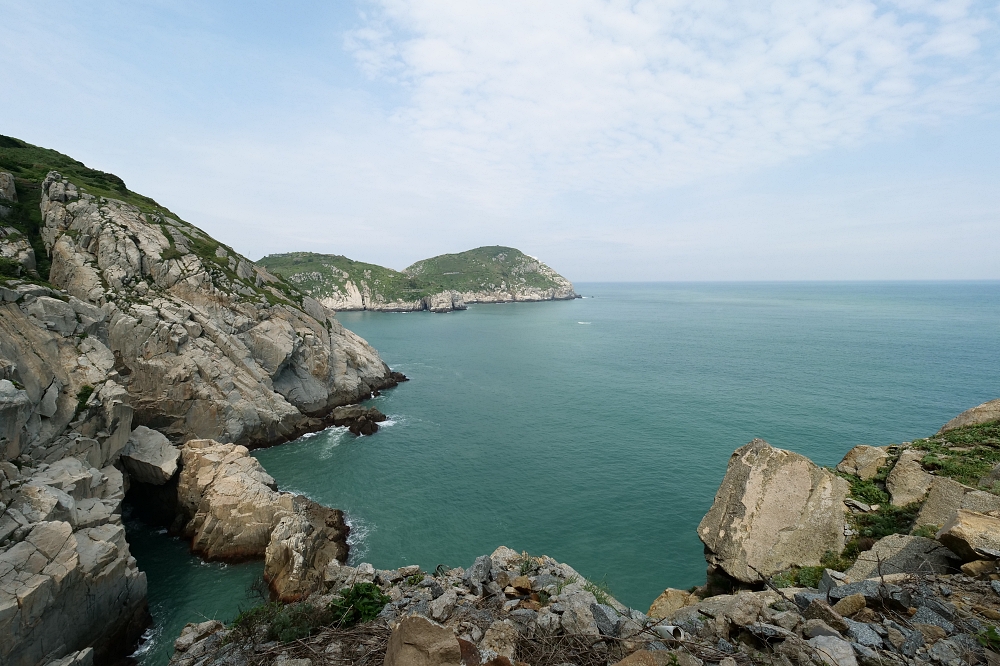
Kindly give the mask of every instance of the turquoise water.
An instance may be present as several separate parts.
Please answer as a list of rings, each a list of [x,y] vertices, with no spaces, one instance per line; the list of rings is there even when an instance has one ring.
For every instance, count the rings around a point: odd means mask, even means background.
[[[413,379],[373,401],[392,421],[373,437],[355,438],[338,428],[255,454],[282,487],[346,510],[355,530],[353,557],[386,569],[404,564],[464,566],[501,544],[568,562],[589,578],[605,580],[619,600],[643,610],[664,587],[687,587],[704,581],[704,560],[694,527],[709,508],[731,451],[757,436],[824,464],[835,464],[854,443],[887,444],[930,434],[958,412],[1000,395],[1000,283],[807,284],[578,284],[586,298],[568,302],[471,306],[469,311],[445,315],[342,313],[339,320],[374,345],[389,364]],[[233,573],[192,566],[185,570],[195,580],[227,580],[236,608],[246,582]],[[143,553],[135,553],[140,565],[149,572],[151,596],[160,578]],[[174,611],[161,611],[161,623],[184,624]]]

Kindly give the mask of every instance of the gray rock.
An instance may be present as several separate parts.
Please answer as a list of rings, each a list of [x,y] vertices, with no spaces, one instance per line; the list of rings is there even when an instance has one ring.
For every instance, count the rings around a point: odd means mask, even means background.
[[[865,598],[868,605],[874,608],[878,608],[883,605],[902,610],[909,608],[911,604],[911,596],[905,589],[890,583],[883,583],[876,579],[870,579],[848,584],[830,590],[828,594],[833,603],[853,594],[862,594]]]
[[[494,563],[489,555],[478,556],[475,561],[464,574],[463,581],[475,594],[481,595],[483,591],[483,586],[489,581],[490,573]]]
[[[811,638],[808,642],[817,651],[824,662],[830,666],[857,666],[854,650],[849,642],[834,636],[822,635]]]
[[[32,315],[47,327],[65,336],[73,334],[77,326],[77,320],[76,313],[71,305],[61,300],[46,296],[39,296],[25,308],[28,314]]]
[[[902,654],[908,657],[913,657],[917,652],[925,644],[925,639],[921,632],[917,631],[907,631],[900,628],[906,638],[899,649]]]
[[[943,617],[926,606],[920,606],[917,610],[916,614],[910,620],[912,624],[925,624],[937,626],[949,633],[954,631],[954,624]]]
[[[991,589],[998,595],[1000,595],[1000,581],[991,581],[990,586],[991,584]]]
[[[858,622],[845,618],[845,621],[848,626],[847,635],[853,641],[870,648],[883,648],[883,640],[874,629],[872,626],[866,623]]]
[[[842,634],[828,625],[820,619],[808,619],[804,624],[802,630],[803,635],[808,638],[813,638],[819,636],[833,636],[839,638],[843,638]]]
[[[854,475],[864,480],[872,479],[877,473],[879,468],[887,463],[888,454],[885,448],[865,445],[858,445],[851,449],[837,466],[837,470],[843,473]]]
[[[914,450],[904,450],[886,480],[886,487],[891,496],[892,505],[904,506],[923,499],[927,495],[934,477],[925,471],[920,462],[924,456],[925,452]]]
[[[938,433],[939,434],[958,428],[992,422],[1000,419],[1000,399],[995,399],[984,403],[963,412],[945,424]]]
[[[862,580],[883,575],[898,573],[945,573],[954,569],[958,562],[954,554],[935,540],[922,537],[893,534],[880,539],[870,550],[862,552],[853,566],[844,573],[850,580]]]
[[[796,635],[792,632],[779,626],[766,623],[756,622],[746,625],[746,629],[755,636],[766,641],[788,639]]]
[[[179,469],[178,464],[181,454],[179,449],[171,444],[167,437],[155,430],[139,425],[132,432],[127,444],[121,452],[121,462],[133,479],[139,482],[154,485],[163,485],[173,478]]]
[[[591,605],[590,610],[597,624],[598,629],[601,635],[616,637],[623,622],[621,615],[614,609],[607,605],[596,603]]]
[[[960,661],[962,653],[961,647],[956,644],[952,641],[947,639],[937,641],[928,651],[928,654],[933,660],[942,664],[949,664]]]

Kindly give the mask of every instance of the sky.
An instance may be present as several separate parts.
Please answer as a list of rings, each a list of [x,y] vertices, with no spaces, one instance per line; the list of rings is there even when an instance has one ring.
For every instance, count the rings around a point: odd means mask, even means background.
[[[0,132],[62,152],[109,173],[253,259],[272,253],[305,250],[343,255],[400,269],[425,257],[495,244],[519,247],[574,281],[1000,279],[1000,1],[928,0],[759,0],[754,2],[619,0],[367,0],[332,2],[77,2],[0,0]]]

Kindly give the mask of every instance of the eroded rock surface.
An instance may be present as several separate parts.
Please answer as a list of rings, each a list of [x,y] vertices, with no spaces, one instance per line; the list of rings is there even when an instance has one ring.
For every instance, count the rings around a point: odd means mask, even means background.
[[[793,566],[816,566],[826,551],[840,553],[844,546],[844,502],[848,487],[847,482],[800,455],[772,447],[765,441],[757,439],[734,452],[712,507],[698,526],[698,535],[706,546],[706,558],[710,565],[722,569],[728,576],[747,583],[753,583]]]
[[[1000,399],[996,399],[984,403],[963,412],[945,424],[940,430],[938,434],[944,433],[959,428],[974,425],[979,425],[1000,420]]]

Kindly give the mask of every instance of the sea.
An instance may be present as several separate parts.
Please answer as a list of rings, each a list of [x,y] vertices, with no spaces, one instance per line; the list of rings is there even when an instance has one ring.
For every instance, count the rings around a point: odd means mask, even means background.
[[[446,314],[340,313],[339,321],[374,345],[388,365],[411,378],[370,402],[389,416],[375,436],[357,437],[337,427],[254,453],[281,488],[345,510],[351,527],[351,561],[389,570],[406,564],[464,566],[501,545],[566,562],[629,606],[644,610],[665,587],[686,588],[705,582],[705,561],[695,528],[710,506],[733,450],[758,437],[832,467],[855,444],[885,445],[930,435],[960,411],[1000,396],[1000,282],[837,283],[578,283],[581,299],[556,302],[471,305],[468,310]],[[211,565],[191,556],[186,543],[130,518],[127,523],[131,551],[147,575],[154,625],[136,656],[142,664],[165,665],[182,625],[211,618],[227,621],[256,602],[252,591],[263,564]]]

